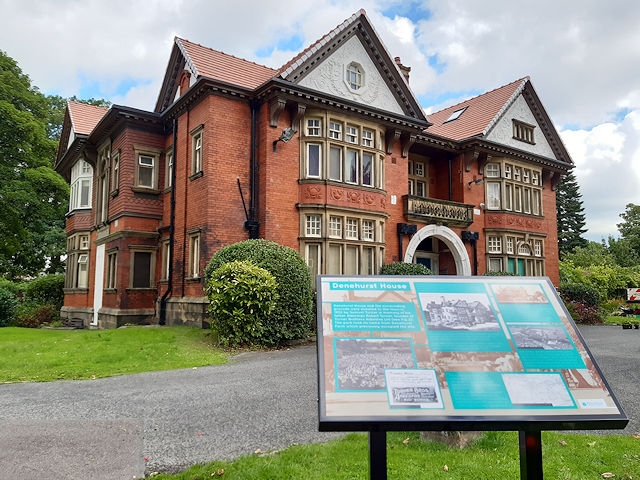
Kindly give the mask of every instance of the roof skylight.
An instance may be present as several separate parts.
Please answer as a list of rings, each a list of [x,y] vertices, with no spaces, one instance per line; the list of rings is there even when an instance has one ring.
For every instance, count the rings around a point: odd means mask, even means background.
[[[455,120],[458,119],[467,108],[466,106],[462,108],[454,111],[451,114],[444,123],[450,122]]]

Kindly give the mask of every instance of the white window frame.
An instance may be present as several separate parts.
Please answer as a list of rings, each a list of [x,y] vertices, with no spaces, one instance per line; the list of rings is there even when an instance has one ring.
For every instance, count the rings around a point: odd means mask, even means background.
[[[484,170],[484,177],[489,178],[500,178],[500,164],[498,163],[489,163],[485,165]]]
[[[331,215],[329,217],[329,238],[342,238],[343,232],[343,217]]]
[[[344,235],[345,239],[355,240],[359,240],[358,229],[358,223],[359,223],[357,218],[347,218],[345,222]]]
[[[328,137],[331,139],[338,140],[342,140],[342,124],[336,121],[330,120],[329,123],[329,130]]]
[[[322,236],[322,215],[316,214],[307,214],[305,220],[305,236],[318,238]]]
[[[322,120],[318,118],[308,118],[306,124],[306,132],[307,136],[321,137],[322,132]]]
[[[190,168],[191,175],[195,175],[203,172],[203,130],[204,130],[202,125],[195,130],[191,133],[192,139],[191,170]]]
[[[344,177],[343,152],[343,148],[332,144],[329,148],[329,174],[328,176],[330,180],[338,181],[342,182]],[[337,158],[334,157],[334,153],[337,154]]]
[[[486,188],[486,208],[490,210],[497,210],[501,209],[501,182],[485,182]]]
[[[502,253],[502,238],[499,236],[489,235],[487,238],[487,251],[490,253]]]
[[[189,242],[188,265],[188,278],[200,278],[200,266],[201,240],[201,236],[200,232],[189,234]]]
[[[308,143],[306,150],[306,178],[322,178],[323,171],[322,164],[322,144],[318,143]],[[317,165],[312,165],[312,157],[311,153],[312,149],[317,149],[317,158],[313,158],[313,162],[317,162]],[[317,174],[316,169],[311,167],[317,167]]]
[[[364,72],[362,68],[357,62],[352,62],[346,66],[345,73],[345,81],[347,85],[351,91],[357,91],[361,89],[364,85]]]
[[[362,128],[361,140],[361,144],[363,147],[374,148],[375,146],[375,133],[372,129]]]
[[[375,221],[366,219],[361,220],[361,237],[363,241],[367,241],[371,242],[375,241]]]

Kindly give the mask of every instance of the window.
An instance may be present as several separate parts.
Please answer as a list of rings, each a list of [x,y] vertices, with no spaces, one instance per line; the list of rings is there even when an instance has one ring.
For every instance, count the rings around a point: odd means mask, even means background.
[[[307,215],[306,220],[306,236],[313,237],[321,237],[321,215]]]
[[[519,167],[514,167],[513,174],[513,179],[516,181],[521,181],[521,175],[522,169]]]
[[[363,129],[362,132],[362,146],[367,147],[373,148],[375,146],[374,143],[374,132],[371,130],[367,129]]]
[[[369,241],[374,241],[374,231],[375,229],[374,222],[370,220],[362,220],[362,240]]]
[[[191,175],[195,175],[203,171],[203,126],[199,126],[192,134],[192,145],[191,168]]]
[[[350,143],[357,144],[358,142],[358,131],[357,127],[351,126],[347,126],[346,128],[346,132],[345,137],[347,142]]]
[[[137,186],[141,187],[150,188],[154,188],[154,165],[155,161],[154,157],[146,155],[138,155],[138,177]]]
[[[161,274],[161,280],[168,280],[170,275],[170,245],[168,240],[164,240],[161,244],[161,263],[162,261],[161,269],[162,267]]]
[[[496,182],[486,182],[486,191],[487,209],[496,210],[501,208],[500,189],[500,183]]]
[[[96,223],[101,224],[107,221],[108,217],[109,197],[109,188],[110,180],[108,171],[109,165],[109,145],[101,150],[99,155],[97,177],[98,180],[97,185],[98,190],[96,194]]]
[[[342,217],[334,216],[329,216],[329,236],[335,238],[342,238]]]
[[[307,144],[307,170],[306,175],[307,177],[320,178],[321,176],[321,144]]]
[[[538,172],[534,171],[533,173],[532,171],[532,185],[540,186],[540,175]]]
[[[118,191],[119,187],[119,182],[120,160],[120,153],[118,152],[114,154],[112,159],[111,182],[111,192],[114,193]]]
[[[466,105],[464,108],[458,109],[452,112],[445,122],[442,123],[445,123],[450,122],[458,119],[464,112],[467,108]]]
[[[346,71],[346,77],[345,79],[348,86],[351,90],[358,90],[363,87],[363,75],[361,67],[357,63],[352,63],[347,66]]]
[[[531,212],[531,203],[532,199],[531,194],[531,189],[526,187],[523,190],[523,209],[524,213],[530,214]]]
[[[359,181],[359,170],[358,151],[349,149],[348,148],[346,153],[345,170],[345,182],[350,183],[357,184]]]
[[[505,183],[504,186],[504,209],[509,211],[512,210],[513,206],[513,185],[510,183]]]
[[[544,241],[541,237],[533,237],[529,239],[522,236],[507,233],[505,234],[487,234],[487,271],[505,271],[517,275],[535,275],[540,276],[544,275],[543,245]],[[499,248],[503,243],[505,246],[504,252],[500,252]],[[496,255],[502,253],[504,255]]]
[[[534,240],[533,244],[534,246],[534,255],[538,257],[542,256],[542,247],[543,243],[542,240]]]
[[[353,218],[349,218],[346,220],[345,231],[345,238],[350,239],[358,239],[358,220]]]
[[[307,135],[310,136],[320,136],[321,134],[321,120],[319,119],[307,119]]]
[[[151,288],[152,255],[152,251],[132,251],[132,263],[133,269],[132,268],[131,288]]]
[[[515,185],[513,190],[514,200],[513,204],[514,206],[514,211],[518,212],[522,212],[522,187],[518,185]]]
[[[104,288],[108,290],[112,290],[116,289],[117,283],[117,251],[112,251],[107,254],[106,271],[105,283]]]
[[[321,273],[320,265],[321,265],[320,259],[321,259],[321,244],[307,244],[305,250],[305,256],[306,262],[309,267],[311,275],[315,276]]]
[[[200,276],[200,233],[196,233],[189,236],[189,244],[188,267],[188,278],[196,278]]]
[[[85,160],[81,159],[72,167],[71,172],[70,195],[69,211],[86,208],[91,208],[91,196],[92,188],[93,168]]]
[[[507,236],[506,239],[506,247],[505,249],[506,253],[514,254],[514,250],[515,238],[511,236]]]
[[[531,174],[531,170],[527,169],[523,169],[523,179],[522,179],[524,183],[530,183]]]
[[[363,153],[362,170],[362,184],[364,185],[374,187],[374,158],[372,154],[366,152]]]
[[[333,121],[329,121],[329,138],[339,140],[343,139],[342,138],[342,124]]]
[[[72,289],[88,289],[88,284],[90,237],[88,233],[78,233],[67,238],[67,258],[66,262],[67,266],[64,287]]]
[[[530,212],[534,215],[541,215],[541,194],[540,190],[536,189],[532,189],[532,212]]]
[[[77,262],[77,288],[88,288],[88,254],[79,254]]]
[[[488,267],[488,271],[493,272],[500,272],[504,271],[503,269],[502,258],[490,258],[489,261]]]
[[[513,122],[513,138],[517,140],[532,144],[534,144],[534,126],[527,124],[514,119]]]
[[[314,117],[304,119],[308,135],[304,138],[303,159],[300,172],[301,178],[324,179],[372,188],[383,188],[384,174],[384,156],[378,151],[374,149],[377,130],[359,125],[347,124],[339,119],[333,118],[327,120],[327,137],[322,139],[322,120]],[[321,137],[317,139],[309,137]]]
[[[488,236],[488,251],[491,253],[501,253],[502,251],[502,241],[501,237],[497,236]]]
[[[173,180],[173,150],[166,153],[166,162],[165,183],[165,188],[171,188]]]
[[[384,255],[384,247],[382,243],[384,228],[384,219],[369,218],[347,217],[337,211],[328,213],[328,217],[314,213],[301,213],[301,237],[300,250],[305,253],[307,263],[313,273],[368,275],[375,274],[376,269],[383,263]],[[325,240],[322,236],[322,226],[326,220],[328,234]],[[320,243],[317,238],[323,238]]]
[[[500,165],[497,163],[489,163],[485,166],[484,171],[484,176],[490,178],[499,178],[500,176]]]
[[[425,157],[424,161],[412,160],[408,161],[409,171],[409,194],[421,197],[428,197],[427,184],[425,180],[428,174],[428,161]]]
[[[334,146],[330,146],[330,156],[329,163],[330,161],[329,172],[329,179],[337,181],[342,181],[343,177],[342,150],[342,148]]]
[[[504,178],[507,179],[511,179],[512,167],[511,165],[507,164],[505,164],[504,167]]]

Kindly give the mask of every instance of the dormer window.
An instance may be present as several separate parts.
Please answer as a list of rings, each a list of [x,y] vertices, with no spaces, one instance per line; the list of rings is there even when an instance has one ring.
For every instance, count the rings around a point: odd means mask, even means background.
[[[532,144],[535,144],[534,137],[534,126],[518,121],[514,119],[513,122],[513,138],[517,140]]]
[[[359,64],[352,62],[347,66],[345,80],[349,88],[354,91],[361,89],[364,85],[363,71],[361,66]]]

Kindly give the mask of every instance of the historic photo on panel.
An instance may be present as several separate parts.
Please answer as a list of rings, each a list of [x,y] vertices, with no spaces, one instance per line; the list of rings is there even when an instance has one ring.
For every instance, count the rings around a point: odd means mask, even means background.
[[[422,306],[426,324],[429,330],[457,330],[480,331],[497,331],[501,329],[487,296],[483,294],[463,294],[441,294],[421,293],[419,298]]]

